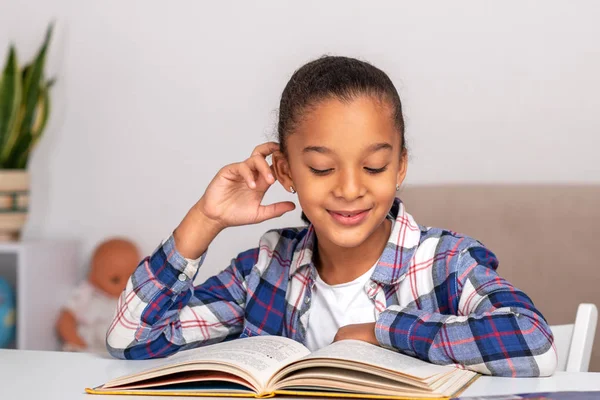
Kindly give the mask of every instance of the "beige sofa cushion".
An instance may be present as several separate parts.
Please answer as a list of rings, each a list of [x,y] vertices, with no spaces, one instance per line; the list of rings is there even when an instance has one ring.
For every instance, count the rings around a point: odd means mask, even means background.
[[[402,189],[399,196],[419,224],[449,229],[474,237],[495,253],[500,262],[498,273],[529,295],[550,324],[560,324],[573,323],[578,303],[591,302],[600,307],[600,264],[596,251],[600,250],[600,185],[591,186],[573,185],[446,185],[442,186],[408,186]],[[597,331],[590,367],[590,371],[600,371],[600,335]]]

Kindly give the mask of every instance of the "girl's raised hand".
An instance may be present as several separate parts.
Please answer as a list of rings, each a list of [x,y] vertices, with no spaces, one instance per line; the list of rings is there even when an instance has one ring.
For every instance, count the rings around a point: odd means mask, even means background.
[[[205,251],[210,243],[219,232],[228,227],[260,223],[266,220],[278,217],[295,209],[295,203],[287,201],[266,205],[260,204],[268,188],[276,181],[272,168],[266,161],[267,156],[279,151],[279,144],[274,142],[267,142],[256,147],[249,158],[242,162],[231,164],[222,168],[211,181],[202,197],[192,208],[174,232],[174,236],[177,248],[184,257],[191,258],[197,258]]]
[[[249,158],[242,162],[227,165],[220,170],[209,184],[204,194],[196,206],[208,219],[215,221],[221,228],[259,223],[269,219],[275,218],[295,209],[294,202],[280,202],[268,205],[260,205],[266,192],[272,184],[276,182],[271,166],[266,162],[266,157],[279,150],[279,144],[274,142],[267,142],[256,147]]]

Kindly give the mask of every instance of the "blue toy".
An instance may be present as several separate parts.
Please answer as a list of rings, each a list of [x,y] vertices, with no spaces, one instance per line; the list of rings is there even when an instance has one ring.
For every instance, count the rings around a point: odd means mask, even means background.
[[[15,306],[15,298],[14,293],[10,285],[4,279],[0,278],[0,348],[7,347],[15,338],[16,327],[15,316],[16,311]]]

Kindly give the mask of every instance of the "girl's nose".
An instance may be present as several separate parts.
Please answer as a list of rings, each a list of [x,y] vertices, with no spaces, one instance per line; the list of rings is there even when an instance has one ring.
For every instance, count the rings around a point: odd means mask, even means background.
[[[336,186],[334,190],[334,196],[342,198],[349,202],[358,198],[364,196],[366,191],[362,181],[359,173],[355,171],[341,171]]]

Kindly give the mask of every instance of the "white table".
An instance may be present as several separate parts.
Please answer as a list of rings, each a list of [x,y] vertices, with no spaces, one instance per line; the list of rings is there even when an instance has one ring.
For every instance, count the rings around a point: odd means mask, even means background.
[[[123,361],[89,354],[40,351],[0,350],[0,399],[19,399],[70,400],[75,399],[98,400],[137,400],[150,399],[165,400],[165,397],[115,396],[99,396],[85,394],[84,388],[99,385],[115,377],[129,373],[139,365],[139,361]],[[461,396],[479,396],[551,391],[600,390],[600,373],[575,373],[558,372],[551,378],[503,378],[481,377],[464,392]]]

